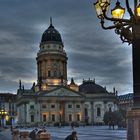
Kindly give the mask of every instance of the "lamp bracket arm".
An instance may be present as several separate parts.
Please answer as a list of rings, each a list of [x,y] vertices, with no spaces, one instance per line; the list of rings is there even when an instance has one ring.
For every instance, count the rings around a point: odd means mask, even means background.
[[[126,4],[127,10],[131,18],[132,17],[133,18],[134,17],[134,13],[133,13],[131,8],[130,7],[129,1],[128,0],[124,0],[126,1]]]
[[[105,30],[112,29],[114,29],[118,26],[114,25],[106,27],[104,24],[104,20],[102,18],[101,20],[100,24],[101,22],[101,27]]]
[[[113,21],[126,22],[127,23],[131,21],[128,19],[123,19],[111,18],[106,15],[106,10],[101,11],[103,12],[103,15],[106,20]]]

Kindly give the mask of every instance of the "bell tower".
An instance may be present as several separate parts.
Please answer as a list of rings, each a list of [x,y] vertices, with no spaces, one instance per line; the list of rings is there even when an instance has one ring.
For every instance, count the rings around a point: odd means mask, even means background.
[[[37,59],[36,57],[37,63],[38,81],[38,85],[50,86],[59,85],[66,85],[67,83],[67,61],[68,59],[66,53],[64,49],[64,45],[62,41],[60,33],[56,30],[52,23],[52,19],[50,17],[50,24],[47,30],[45,30],[42,36],[40,45],[39,46],[39,50],[37,54]]]

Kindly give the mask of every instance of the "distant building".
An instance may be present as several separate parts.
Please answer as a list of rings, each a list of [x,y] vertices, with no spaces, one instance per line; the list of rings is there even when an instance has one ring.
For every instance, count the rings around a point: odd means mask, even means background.
[[[86,98],[85,99],[84,105],[85,111],[85,121],[92,123],[92,122],[96,124],[97,123],[103,123],[103,119],[105,112],[110,111],[114,111],[118,109],[117,102],[117,91],[115,91],[115,90],[111,93],[106,90],[106,87],[103,87],[95,83],[95,80],[83,80],[83,85],[82,83],[79,87],[79,91],[84,94]]]
[[[16,122],[17,117],[16,102],[16,95],[11,93],[0,93],[0,125],[7,125],[5,124],[14,125]]]
[[[119,108],[127,111],[129,109],[133,106],[133,93],[128,93],[130,94],[126,94],[118,96],[118,104]]]
[[[103,123],[103,117],[105,112],[109,110],[117,110],[117,95],[115,90],[110,94],[106,89],[101,86],[96,84],[94,80],[83,80],[83,82],[79,87],[74,81],[72,77],[71,83],[67,85],[67,62],[68,58],[66,53],[64,49],[64,45],[62,41],[60,33],[54,27],[51,22],[47,30],[43,33],[36,60],[37,60],[37,83],[33,83],[32,89],[25,89],[20,80],[19,84],[19,88],[17,94],[17,100],[16,105],[17,103],[18,119],[18,123],[59,123],[57,122],[65,123],[69,123],[76,122],[81,123],[85,122],[90,123]]]

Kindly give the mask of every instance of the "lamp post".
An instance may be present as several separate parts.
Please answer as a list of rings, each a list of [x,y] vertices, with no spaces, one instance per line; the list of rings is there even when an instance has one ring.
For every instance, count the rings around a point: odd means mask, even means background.
[[[127,11],[129,15],[129,19],[124,19],[125,8],[123,8],[118,0],[117,0],[116,5],[111,11],[111,16],[113,17],[108,17],[107,12],[108,14],[110,4],[110,0],[98,0],[94,5],[96,10],[97,16],[100,19],[101,27],[106,30],[114,29],[115,33],[120,36],[120,38],[124,44],[125,42],[132,45],[132,53],[133,73],[133,91],[134,95],[133,97],[134,103],[133,108],[129,111],[127,113],[128,126],[127,129],[127,140],[140,140],[140,4],[138,4],[138,0],[134,0],[134,7],[132,11],[132,8],[130,6],[129,0],[125,0],[126,6]],[[106,20],[112,22],[112,25],[110,26],[105,26],[105,22]]]

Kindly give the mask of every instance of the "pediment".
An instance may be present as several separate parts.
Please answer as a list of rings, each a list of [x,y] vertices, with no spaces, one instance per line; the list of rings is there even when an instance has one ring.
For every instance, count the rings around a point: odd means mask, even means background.
[[[83,96],[79,93],[66,88],[58,88],[60,89],[56,89],[47,93],[44,94],[44,96],[56,96],[63,97],[61,96],[74,97],[79,97]]]

